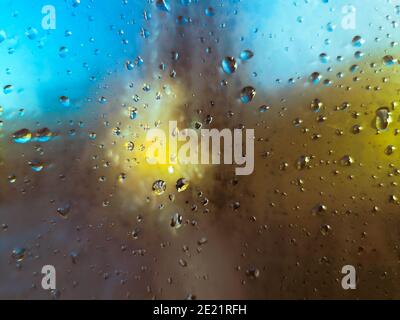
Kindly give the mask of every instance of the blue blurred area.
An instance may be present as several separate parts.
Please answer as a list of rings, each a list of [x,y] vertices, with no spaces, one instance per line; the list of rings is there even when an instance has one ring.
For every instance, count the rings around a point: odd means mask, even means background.
[[[286,83],[287,79],[306,76],[315,71],[325,71],[329,65],[322,65],[317,56],[324,52],[331,57],[330,65],[336,66],[335,58],[339,55],[352,59],[351,39],[356,35],[362,35],[366,41],[365,48],[387,47],[392,40],[385,35],[392,30],[382,29],[381,34],[369,31],[389,19],[382,12],[399,13],[393,1],[379,0],[367,6],[363,0],[339,0],[335,1],[321,0],[292,1],[236,0],[210,0],[203,2],[184,0],[170,1],[170,13],[162,12],[157,9],[154,1],[82,0],[76,6],[76,0],[33,1],[21,0],[1,0],[0,29],[6,33],[7,39],[0,43],[0,84],[2,88],[7,85],[13,85],[13,91],[7,95],[0,91],[0,104],[5,108],[5,118],[15,117],[23,107],[30,117],[42,113],[51,114],[74,112],[82,106],[87,98],[89,103],[96,103],[102,92],[92,95],[93,90],[104,85],[106,77],[111,74],[115,77],[124,70],[124,64],[127,59],[133,60],[139,55],[157,52],[163,44],[156,41],[157,34],[164,31],[164,23],[156,24],[159,18],[166,15],[174,23],[181,11],[189,14],[192,19],[200,22],[198,26],[206,25],[212,19],[222,40],[218,50],[223,54],[239,55],[240,50],[251,48],[255,53],[250,70],[257,73],[257,84],[272,89],[278,78]],[[43,30],[41,24],[44,16],[41,11],[46,4],[56,7],[56,30]],[[356,10],[356,29],[344,29],[341,24],[345,14],[343,10],[348,5]],[[69,96],[72,107],[67,110],[60,108],[59,96]],[[210,18],[197,8],[201,5],[214,7],[215,14]],[[37,35],[31,40],[26,34],[29,28],[37,30]],[[62,47],[69,49],[66,57],[60,57],[59,52]],[[168,41],[173,42],[182,39],[172,34]],[[145,53],[141,52],[145,43],[151,44]],[[142,28],[149,33],[148,38],[141,36]],[[144,17],[144,9],[149,13],[147,22]],[[227,52],[224,47],[234,51]],[[189,25],[184,28],[194,28]]]
[[[2,87],[11,83],[14,91],[8,94],[0,93],[0,103],[5,108],[6,116],[12,117],[20,108],[24,108],[32,116],[42,113],[50,114],[64,112],[68,112],[58,101],[60,96],[68,96],[71,101],[72,111],[76,110],[88,96],[88,89],[95,86],[104,79],[107,73],[122,69],[124,59],[128,56],[133,57],[138,54],[139,35],[143,14],[142,1],[135,1],[133,5],[125,5],[120,1],[88,1],[84,0],[75,8],[72,1],[57,0],[53,1],[1,0],[0,21],[0,30],[4,30],[8,38],[0,44],[0,59],[1,63],[0,76]],[[42,7],[50,4],[56,8],[56,30],[43,30],[41,24],[44,17],[42,13]],[[59,52],[61,47],[65,47],[69,50],[65,57],[60,57]],[[36,30],[37,34],[30,39],[26,34],[30,27],[31,32]]]

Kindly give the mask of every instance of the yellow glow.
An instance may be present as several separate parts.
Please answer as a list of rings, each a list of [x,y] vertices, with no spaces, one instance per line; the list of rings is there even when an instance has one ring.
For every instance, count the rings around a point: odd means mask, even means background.
[[[175,188],[175,184],[178,179],[183,177],[191,181],[197,181],[204,178],[205,170],[211,170],[209,166],[176,163],[156,164],[149,163],[146,158],[146,152],[149,147],[155,141],[146,141],[146,134],[149,129],[158,128],[162,130],[168,135],[169,126],[169,121],[177,121],[179,126],[189,125],[192,121],[179,112],[179,108],[184,102],[188,98],[182,88],[176,85],[171,84],[166,87],[160,100],[156,100],[153,94],[145,94],[142,98],[139,103],[135,103],[133,107],[137,109],[138,117],[134,120],[129,119],[129,109],[122,112],[118,117],[126,120],[130,127],[122,129],[121,140],[109,133],[108,139],[117,143],[108,151],[107,155],[112,161],[115,174],[124,172],[127,177],[124,186],[138,190],[142,190],[141,195],[150,193],[152,184],[155,180],[159,179],[164,180],[167,184],[168,188],[166,193],[176,192]],[[131,141],[134,145],[133,151],[129,151],[129,144]],[[167,143],[166,148],[168,157],[170,146],[167,138]],[[144,104],[148,107],[143,108]]]

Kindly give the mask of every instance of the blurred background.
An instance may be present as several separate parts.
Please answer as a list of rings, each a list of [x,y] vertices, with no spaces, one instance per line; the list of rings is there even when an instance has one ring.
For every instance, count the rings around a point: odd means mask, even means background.
[[[400,225],[399,103],[399,0],[317,0],[269,1],[257,0],[34,0],[0,0],[0,273],[0,299],[378,299],[399,299]],[[250,176],[235,176],[235,165],[149,165],[146,161],[146,132],[153,127],[167,130],[169,120],[178,121],[178,128],[255,129],[255,170]],[[41,268],[53,264],[57,273],[57,290],[43,291]],[[357,290],[344,290],[341,285],[344,265],[353,265],[357,272]],[[183,177],[186,189],[176,188]],[[252,94],[242,90],[251,86]]]

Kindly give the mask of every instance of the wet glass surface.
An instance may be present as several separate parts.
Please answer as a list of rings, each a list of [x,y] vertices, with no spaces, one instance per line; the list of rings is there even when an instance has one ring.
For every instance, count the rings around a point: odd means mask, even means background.
[[[392,0],[297,0],[293,1],[235,0],[115,0],[54,0],[46,1],[0,0],[0,298],[17,299],[232,299],[399,298],[400,217],[399,104],[399,32],[400,2]],[[146,134],[154,127],[169,133],[171,120],[176,123],[171,136],[190,128],[200,136],[203,129],[238,130],[254,129],[254,171],[247,175],[236,175],[237,164],[180,163],[177,153],[161,164],[149,163],[147,153],[153,141],[146,141]],[[57,289],[43,290],[41,269],[48,264],[56,269]],[[342,268],[351,265],[357,272],[356,290],[344,290]],[[166,150],[173,150],[170,139]]]

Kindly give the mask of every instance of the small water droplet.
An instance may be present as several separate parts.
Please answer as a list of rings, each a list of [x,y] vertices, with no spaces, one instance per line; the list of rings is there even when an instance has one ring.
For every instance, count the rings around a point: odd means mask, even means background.
[[[349,155],[346,155],[341,158],[340,162],[342,166],[350,166],[354,163],[354,159]]]
[[[183,219],[182,215],[178,214],[180,213],[175,213],[172,217],[171,219],[170,226],[177,229],[181,227]]]
[[[297,169],[301,170],[309,167],[309,164],[311,160],[309,156],[308,156],[303,155],[299,157],[297,161]]]
[[[252,101],[256,94],[256,89],[250,86],[246,86],[248,87],[243,88],[240,95],[240,99],[242,103],[246,104]]]
[[[188,180],[184,178],[181,178],[177,180],[176,184],[176,188],[178,192],[182,192],[186,190],[189,186],[189,182]]]
[[[254,55],[254,53],[250,50],[243,50],[240,54],[240,58],[242,61],[246,61],[251,59]]]
[[[322,79],[322,75],[318,72],[313,72],[310,76],[310,82],[315,85],[319,84]]]
[[[28,39],[33,40],[37,37],[38,33],[37,29],[33,28],[34,27],[30,27],[26,30],[25,35],[26,35]]]
[[[326,224],[324,225],[322,225],[320,231],[321,229],[321,234],[325,236],[329,234],[332,229],[330,225]]]
[[[365,40],[360,36],[359,35],[355,36],[352,40],[352,45],[355,47],[361,47],[365,42]]]
[[[13,87],[10,83],[9,85],[5,85],[3,88],[3,93],[5,94],[9,94],[13,91]]]
[[[392,145],[388,145],[385,150],[385,154],[388,155],[392,155],[394,152],[396,148],[396,147]]]
[[[21,262],[25,257],[26,249],[21,247],[16,247],[18,248],[14,248],[12,252],[12,258],[18,262]]]
[[[213,7],[209,7],[205,9],[205,12],[206,16],[211,17],[213,17],[215,14],[214,8]]]
[[[63,46],[61,47],[60,47],[59,51],[59,55],[61,58],[65,58],[68,54],[69,51],[67,47]]]
[[[70,101],[69,97],[65,96],[61,96],[59,99],[60,103],[65,107],[69,107],[70,105]]]
[[[323,103],[318,99],[314,99],[311,104],[311,110],[314,112],[320,112],[323,107]]]
[[[44,166],[44,164],[40,161],[37,160],[29,162],[29,164],[32,170],[36,172],[39,172],[43,170]]]
[[[63,218],[67,218],[69,213],[70,213],[71,208],[71,204],[67,203],[57,209],[57,213],[63,217]]]

